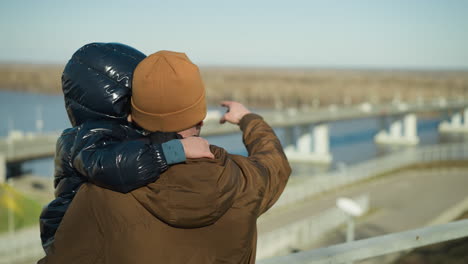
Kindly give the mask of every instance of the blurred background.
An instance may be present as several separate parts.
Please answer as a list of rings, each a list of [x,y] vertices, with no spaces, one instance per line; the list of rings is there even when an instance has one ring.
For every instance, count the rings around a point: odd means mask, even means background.
[[[0,263],[30,263],[41,254],[37,224],[40,211],[53,197],[53,161],[55,142],[59,133],[70,125],[65,111],[60,79],[65,64],[77,49],[90,42],[119,42],[132,46],[148,55],[159,50],[183,51],[200,68],[207,91],[209,111],[203,134],[210,142],[236,154],[247,155],[238,128],[217,125],[217,120],[224,110],[218,106],[221,100],[237,100],[264,116],[280,138],[293,168],[293,174],[285,192],[276,206],[259,221],[259,259],[314,249],[356,239],[368,238],[452,221],[463,216],[468,208],[468,74],[468,2],[460,0],[373,1],[369,0],[341,1],[120,1],[19,1],[2,1],[0,5],[0,27],[2,47],[0,51],[0,222]],[[467,259],[468,243],[459,239],[457,244],[441,244],[424,249],[361,260],[362,263],[450,263]],[[354,216],[336,206],[337,198],[348,198],[363,211]],[[350,218],[355,227],[350,235]]]

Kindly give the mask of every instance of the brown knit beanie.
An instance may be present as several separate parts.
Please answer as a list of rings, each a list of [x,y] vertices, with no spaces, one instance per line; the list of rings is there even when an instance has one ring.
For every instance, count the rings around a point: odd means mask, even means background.
[[[191,62],[187,56],[183,53],[167,51],[159,51],[149,56],[139,63],[133,75],[133,84],[131,106],[132,119],[140,126],[149,131],[178,132],[193,127],[205,118],[206,114],[205,89],[197,66]]]

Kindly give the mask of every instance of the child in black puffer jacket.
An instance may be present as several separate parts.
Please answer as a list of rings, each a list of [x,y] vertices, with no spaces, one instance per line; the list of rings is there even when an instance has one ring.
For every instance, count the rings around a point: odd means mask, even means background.
[[[184,147],[177,133],[158,133],[147,134],[127,121],[130,104],[132,74],[138,63],[146,57],[144,54],[126,45],[114,43],[93,43],[84,46],[75,53],[65,67],[62,77],[62,84],[67,112],[73,127],[65,130],[57,141],[54,182],[56,198],[44,208],[40,218],[41,238],[44,249],[47,253],[54,240],[55,233],[72,200],[82,183],[89,181],[101,187],[124,193],[146,185],[157,180],[160,174],[167,169],[168,165],[185,161]],[[187,139],[192,141],[202,139]]]

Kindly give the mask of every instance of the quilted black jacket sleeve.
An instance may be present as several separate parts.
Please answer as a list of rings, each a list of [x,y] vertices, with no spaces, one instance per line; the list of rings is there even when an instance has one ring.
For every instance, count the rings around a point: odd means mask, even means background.
[[[72,151],[71,161],[74,168],[88,180],[101,187],[122,193],[126,193],[155,181],[163,171],[167,170],[167,164],[160,142],[151,142],[149,137],[145,137],[130,127],[108,122],[90,122],[82,125],[79,130]]]

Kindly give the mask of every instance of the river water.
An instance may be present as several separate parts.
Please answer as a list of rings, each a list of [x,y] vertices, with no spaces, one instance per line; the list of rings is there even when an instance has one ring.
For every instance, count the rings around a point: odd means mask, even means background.
[[[10,130],[20,130],[26,132],[35,132],[41,130],[45,132],[54,131],[61,131],[70,126],[64,106],[63,96],[4,91],[0,91],[0,137],[6,136]],[[364,161],[404,147],[380,147],[373,143],[373,137],[380,129],[382,121],[378,117],[352,120],[329,123],[330,139],[330,148],[333,158],[333,163],[329,167],[301,164],[293,164],[294,175],[313,174],[318,171],[331,169]],[[441,114],[423,117],[418,117],[418,134],[420,138],[420,146],[442,142],[465,141],[467,137],[459,136],[440,136],[437,130],[438,123],[444,118]],[[213,144],[223,147],[232,153],[246,155],[247,153],[242,143],[241,134],[236,134],[212,137],[206,138]],[[28,162],[24,165],[24,169],[38,175],[49,177],[53,176],[53,160],[50,158]],[[284,131],[279,129],[274,130],[283,142],[284,136]],[[37,124],[38,119],[43,119],[43,125]],[[210,107],[214,109],[224,110],[222,108]]]

